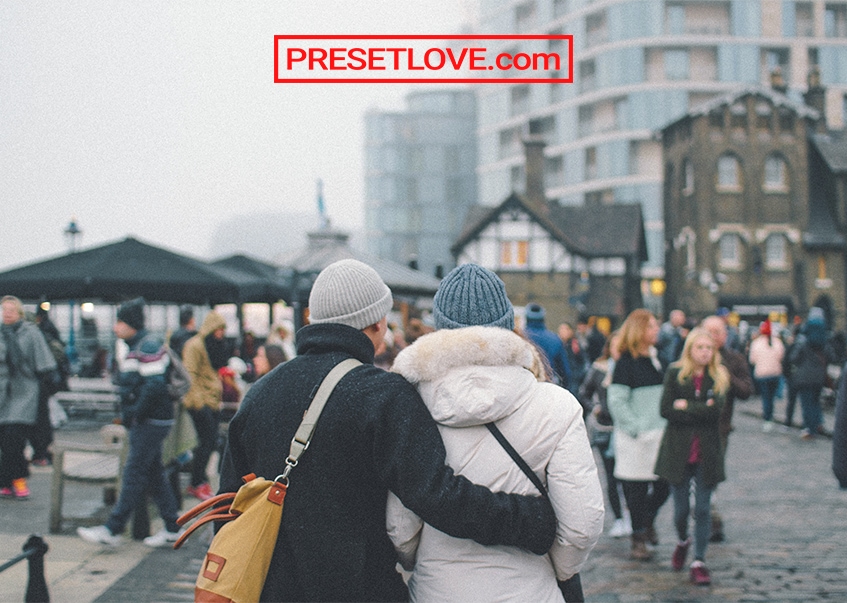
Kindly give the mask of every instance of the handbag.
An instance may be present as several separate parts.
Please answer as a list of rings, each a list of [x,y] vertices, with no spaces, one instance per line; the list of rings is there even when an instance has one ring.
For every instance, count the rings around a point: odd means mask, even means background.
[[[251,603],[259,601],[276,544],[290,472],[308,446],[323,408],[338,382],[351,370],[362,363],[352,357],[336,365],[323,380],[291,442],[290,450],[283,473],[271,481],[251,474],[243,477],[244,483],[236,493],[223,493],[197,505],[178,519],[178,524],[183,525],[195,517],[199,517],[173,545],[177,550],[189,536],[201,526],[211,522],[225,522],[212,540],[195,583],[195,602],[236,603]]]
[[[496,425],[492,422],[485,424],[490,432],[545,498],[549,496],[544,485],[540,479],[505,437]],[[584,597],[579,572],[568,579],[563,581],[557,581],[566,603],[584,603]]]

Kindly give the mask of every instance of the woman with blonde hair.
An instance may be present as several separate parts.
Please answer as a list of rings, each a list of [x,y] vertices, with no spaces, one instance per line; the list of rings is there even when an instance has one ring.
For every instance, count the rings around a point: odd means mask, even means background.
[[[656,514],[669,496],[669,485],[653,472],[666,422],[660,413],[663,377],[655,346],[660,327],[652,313],[645,309],[636,309],[629,314],[620,329],[619,358],[615,364],[611,383],[607,390],[607,402],[614,426],[615,477],[620,481],[631,517],[632,531],[631,557],[638,560],[648,560],[653,556],[646,543],[658,544],[654,525]]]
[[[672,568],[679,572],[684,565],[691,540],[688,534],[688,519],[690,512],[690,490],[692,480],[695,487],[694,530],[695,559],[690,568],[690,579],[694,584],[705,585],[710,584],[710,575],[703,562],[711,531],[710,502],[712,493],[717,484],[725,479],[723,449],[720,436],[719,421],[730,383],[728,371],[721,364],[720,357],[709,331],[696,327],[687,337],[680,360],[670,366],[666,375],[661,407],[662,416],[668,420],[654,472],[670,482],[674,505],[674,520],[679,540],[672,557]]]

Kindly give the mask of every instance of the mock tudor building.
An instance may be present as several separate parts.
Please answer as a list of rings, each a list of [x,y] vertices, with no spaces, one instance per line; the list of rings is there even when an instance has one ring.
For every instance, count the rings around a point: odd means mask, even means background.
[[[517,308],[536,301],[547,309],[547,325],[553,329],[563,321],[573,321],[581,314],[608,317],[617,324],[633,309],[641,306],[640,267],[647,258],[646,240],[640,204],[560,206],[547,201],[543,193],[544,142],[536,138],[524,141],[526,153],[526,192],[523,196],[513,192],[497,206],[473,206],[469,212],[462,233],[451,248],[458,265],[473,262],[492,270],[503,279],[511,301]]]
[[[829,313],[830,325],[843,329],[845,314],[845,239],[847,216],[844,185],[847,156],[842,140],[826,132],[822,116],[823,92],[816,73],[811,75],[804,103],[788,97],[777,76],[774,87],[745,87],[709,101],[661,129],[665,170],[664,192],[666,308],[679,308],[692,315],[706,315],[722,305],[753,321],[773,314],[804,315],[810,306],[819,305]]]

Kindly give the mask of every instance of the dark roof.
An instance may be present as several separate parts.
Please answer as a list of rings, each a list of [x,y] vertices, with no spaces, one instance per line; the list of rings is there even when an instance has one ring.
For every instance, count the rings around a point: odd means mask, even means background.
[[[572,251],[588,257],[613,257],[636,256],[642,261],[647,261],[646,238],[643,225],[641,206],[637,204],[612,204],[608,205],[574,206],[551,206],[550,216],[564,234],[566,246]]]
[[[457,255],[462,249],[490,224],[498,219],[501,214],[518,209],[526,212],[571,252],[587,257],[638,257],[640,261],[647,261],[647,249],[640,204],[622,204],[579,206],[561,206],[549,204],[545,214],[516,193],[511,193],[499,206],[491,207],[474,206],[469,210],[461,235],[450,249]]]
[[[752,85],[731,90],[692,108],[686,115],[678,118],[659,129],[663,131],[687,119],[707,115],[719,107],[732,104],[745,97],[752,95],[769,100],[774,106],[789,108],[802,117],[814,120],[820,119],[821,115],[818,111],[803,103],[795,101],[787,96],[768,87],[756,85]]]
[[[847,137],[844,132],[830,132],[825,134],[816,133],[810,137],[812,142],[833,174],[839,175],[847,173]]]
[[[441,280],[396,262],[385,260],[373,255],[353,249],[347,243],[348,237],[346,233],[329,230],[309,233],[309,244],[304,248],[281,256],[277,261],[283,269],[296,269],[299,273],[311,272],[315,274],[334,262],[344,259],[356,259],[373,267],[395,295],[433,296],[438,288]]]
[[[832,150],[837,150],[838,145],[825,142],[826,151],[830,153],[828,158],[820,144],[822,136],[810,136],[810,144],[808,165],[809,175],[809,216],[807,228],[803,234],[803,242],[806,247],[814,249],[844,249],[847,242],[844,234],[839,227],[840,222],[835,214],[837,203],[835,199],[831,197],[835,193],[832,187],[832,182],[834,171],[831,161],[838,158]]]
[[[117,302],[141,295],[149,302],[209,304],[257,301],[265,301],[266,283],[251,275],[222,267],[216,267],[202,261],[142,242],[131,236],[121,241],[60,256],[0,273],[0,291],[26,299],[75,300],[90,299]]]

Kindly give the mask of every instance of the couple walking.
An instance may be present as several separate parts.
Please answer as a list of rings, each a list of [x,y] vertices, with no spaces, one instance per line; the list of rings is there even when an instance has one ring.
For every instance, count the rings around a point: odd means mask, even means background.
[[[340,361],[353,357],[363,362],[340,381],[325,407],[310,445],[292,476],[279,535],[261,600],[421,600],[508,600],[563,601],[559,584],[578,573],[601,534],[604,514],[601,490],[578,402],[566,391],[548,383],[536,349],[514,331],[514,313],[500,278],[477,265],[462,265],[444,278],[434,300],[435,332],[422,337],[398,355],[393,374],[372,366],[375,348],[383,340],[393,302],[391,292],[371,267],[354,260],[343,260],[327,267],[316,280],[310,296],[310,324],[297,333],[298,356],[252,386],[231,424],[221,479],[221,491],[236,491],[247,473],[272,477],[282,472],[290,442],[317,383]],[[540,480],[547,496],[542,495],[485,425],[493,422]],[[395,568],[399,559],[412,574],[407,585]]]

